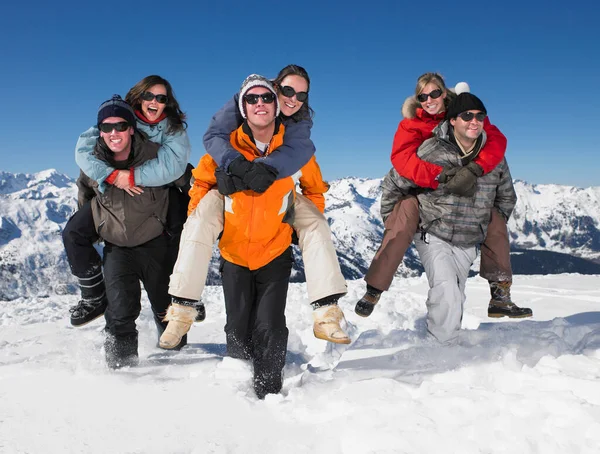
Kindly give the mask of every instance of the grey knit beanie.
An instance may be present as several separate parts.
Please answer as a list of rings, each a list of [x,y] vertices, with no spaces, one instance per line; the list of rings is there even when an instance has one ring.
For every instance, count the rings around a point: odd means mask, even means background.
[[[276,113],[275,115],[278,116],[280,112],[280,108],[278,99],[277,94],[271,81],[264,77],[257,74],[250,74],[244,81],[241,86],[239,94],[238,106],[243,118],[246,118],[246,112],[244,106],[244,95],[252,88],[260,86],[268,89],[275,95]]]

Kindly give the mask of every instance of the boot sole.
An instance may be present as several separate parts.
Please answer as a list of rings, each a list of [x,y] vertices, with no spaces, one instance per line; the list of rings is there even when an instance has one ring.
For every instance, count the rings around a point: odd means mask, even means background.
[[[159,341],[159,348],[167,350],[173,350],[178,348],[181,343],[181,339],[180,341],[177,345],[171,346],[166,346]]]
[[[313,332],[314,336],[319,339],[338,344],[349,344],[351,343],[351,339],[347,338],[348,339],[336,339],[325,337],[327,336],[320,335],[314,331]]]
[[[99,318],[103,316],[104,316],[104,312],[101,314],[88,321],[78,324],[74,324],[72,320],[71,321],[71,325],[78,328],[81,327],[85,326]]]
[[[365,318],[369,317],[372,313],[372,312],[369,314],[362,314],[358,312],[355,310],[356,315],[360,316],[361,317]]]
[[[488,314],[488,317],[491,318],[501,318],[505,317],[512,318],[525,318],[532,317],[533,314],[527,314],[523,315],[513,316],[502,314]]]

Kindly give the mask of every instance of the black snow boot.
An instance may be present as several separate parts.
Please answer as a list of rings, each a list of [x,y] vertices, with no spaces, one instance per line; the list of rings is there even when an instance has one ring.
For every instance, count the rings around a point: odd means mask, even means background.
[[[77,327],[82,326],[102,316],[105,312],[108,304],[106,294],[103,293],[102,296],[95,298],[83,298],[74,306],[69,309],[70,315],[70,321],[72,325]]]
[[[255,393],[258,399],[263,400],[267,394],[277,394],[281,391],[283,380],[282,371],[276,371],[272,370],[268,371],[261,371],[255,364],[254,377],[254,381],[253,379]]]
[[[126,336],[115,336],[107,332],[107,335],[104,346],[107,366],[112,369],[118,369],[124,367],[133,367],[137,366],[139,362],[138,351],[138,337],[137,333]]]
[[[378,302],[383,292],[367,284],[367,290],[365,294],[356,304],[355,309],[356,314],[362,317],[366,317],[370,316],[373,311],[375,306]]]
[[[488,310],[488,317],[497,318],[503,317],[505,316],[511,318],[524,318],[532,316],[532,311],[530,308],[520,307],[513,303],[511,299],[510,289],[512,284],[510,281],[500,281],[496,282],[490,281],[490,289],[492,298],[489,303]]]

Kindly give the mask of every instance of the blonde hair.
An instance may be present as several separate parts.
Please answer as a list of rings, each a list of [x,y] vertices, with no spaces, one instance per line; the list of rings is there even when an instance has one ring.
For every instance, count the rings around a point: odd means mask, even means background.
[[[447,108],[449,103],[451,99],[455,97],[454,93],[448,90],[445,84],[442,74],[429,72],[421,75],[418,79],[415,90],[415,97],[419,95],[427,84],[432,83],[436,85],[440,89],[447,95],[444,101],[445,108]]]

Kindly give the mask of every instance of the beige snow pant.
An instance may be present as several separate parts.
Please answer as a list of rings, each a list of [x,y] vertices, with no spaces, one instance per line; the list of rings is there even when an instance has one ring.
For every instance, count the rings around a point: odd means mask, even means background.
[[[331,237],[331,232],[327,219],[309,199],[298,193],[295,204],[295,216],[293,226],[297,233],[304,263],[304,269],[306,278],[309,301],[313,302],[330,295],[347,294],[347,287],[346,282],[342,274],[337,256]]]
[[[202,199],[194,211],[189,216],[184,226],[181,238],[178,256],[170,282],[169,295],[195,300],[199,300],[205,285],[209,265],[212,254],[212,247],[223,228],[223,196],[216,190],[211,190]],[[310,302],[335,294],[345,294],[348,290],[340,268],[327,220],[310,200],[298,193],[295,204],[295,217],[293,226],[297,233],[305,267],[307,286]]]
[[[214,243],[223,229],[224,218],[223,205],[223,196],[216,190],[211,190],[201,199],[196,208],[188,217],[184,225],[180,241],[178,256],[170,279],[169,290],[169,295],[199,301],[206,281]]]

